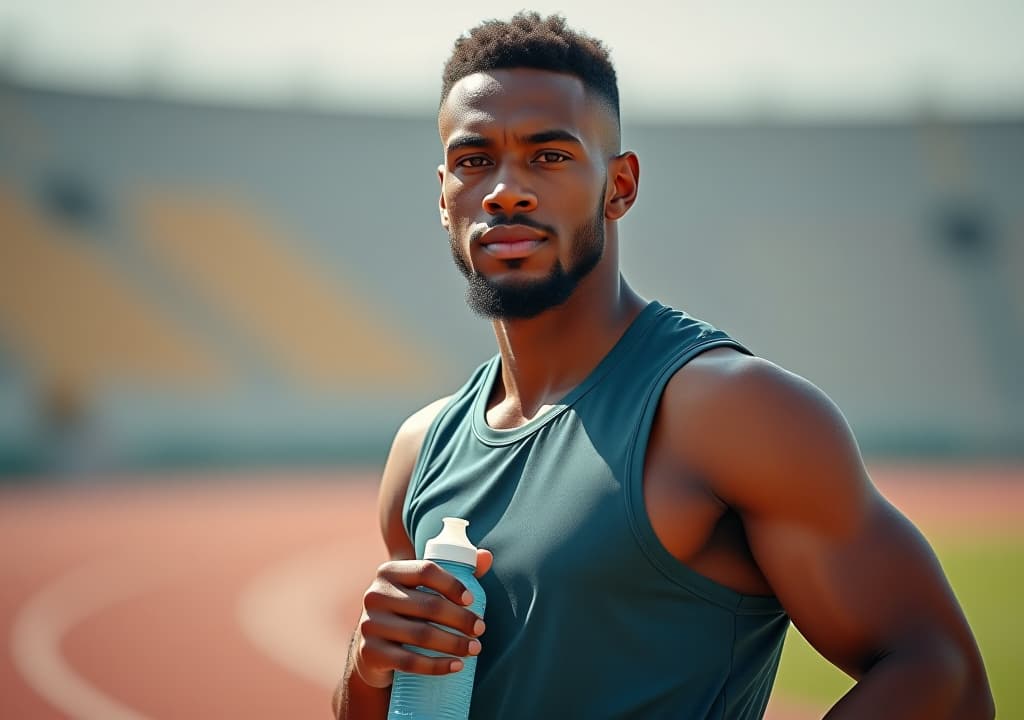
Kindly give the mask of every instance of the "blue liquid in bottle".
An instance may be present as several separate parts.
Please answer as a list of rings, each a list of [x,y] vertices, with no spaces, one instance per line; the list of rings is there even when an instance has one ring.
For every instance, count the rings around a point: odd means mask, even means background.
[[[460,671],[438,676],[395,671],[387,720],[468,720],[477,659],[476,655],[462,658],[464,665]],[[476,548],[469,543],[464,530],[469,522],[456,518],[444,518],[444,528],[439,535],[428,542],[424,557],[432,560],[461,581],[473,596],[473,603],[467,608],[483,617],[486,601],[484,590],[474,576]],[[443,653],[407,646],[416,652],[434,657],[445,657]],[[450,628],[443,628],[450,632],[459,632]]]

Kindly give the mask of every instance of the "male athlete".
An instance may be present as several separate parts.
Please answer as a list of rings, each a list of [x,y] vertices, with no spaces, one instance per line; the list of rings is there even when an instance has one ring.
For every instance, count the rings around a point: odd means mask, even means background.
[[[521,13],[508,22],[487,21],[457,41],[445,69],[438,121],[444,160],[440,167],[440,216],[474,310],[492,320],[499,353],[475,372],[463,388],[415,413],[399,429],[383,473],[378,510],[390,561],[380,566],[368,590],[334,705],[336,717],[363,720],[385,718],[394,669],[436,675],[458,671],[465,656],[479,655],[471,712],[473,720],[584,718],[748,719],[763,716],[790,618],[819,652],[858,681],[828,714],[828,718],[962,720],[994,717],[993,703],[977,644],[926,540],[872,486],[847,423],[828,397],[808,382],[755,355],[714,327],[638,295],[619,273],[617,224],[637,198],[639,166],[636,154],[621,151],[616,75],[602,43],[567,28],[561,18]],[[433,563],[415,559],[448,515],[467,518],[488,603],[483,620],[466,609],[465,587]],[[404,648],[407,643],[447,654],[434,659]]]

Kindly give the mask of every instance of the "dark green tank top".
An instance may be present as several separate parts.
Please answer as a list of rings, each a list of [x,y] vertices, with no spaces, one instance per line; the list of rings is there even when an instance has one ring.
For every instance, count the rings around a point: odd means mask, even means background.
[[[493,383],[500,382],[500,355],[481,366],[439,414],[425,437],[406,497],[403,520],[420,558],[426,541],[440,530],[443,516],[466,517],[471,541],[494,552],[493,568],[481,581],[487,593],[486,624],[476,674],[471,713],[473,720],[607,718],[745,719],[762,717],[776,671],[788,620],[775,598],[744,596],[699,574],[677,561],[657,539],[645,510],[642,483],[645,450],[658,401],[669,378],[695,354],[725,345],[748,352],[724,333],[685,314],[652,301],[593,372],[557,405],[519,428],[495,431],[484,419]]]

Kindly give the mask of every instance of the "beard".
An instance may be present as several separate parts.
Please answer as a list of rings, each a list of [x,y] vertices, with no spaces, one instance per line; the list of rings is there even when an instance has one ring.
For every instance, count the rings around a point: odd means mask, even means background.
[[[571,264],[568,270],[558,258],[546,278],[516,282],[496,282],[471,268],[467,258],[461,250],[453,230],[449,229],[451,249],[455,264],[467,279],[466,303],[474,313],[489,319],[528,319],[536,316],[567,301],[580,282],[596,267],[603,255],[605,241],[604,222],[604,191],[602,191],[597,209],[591,219],[576,228],[573,234]],[[524,215],[515,215],[511,217],[496,216],[488,225],[519,224],[543,230],[551,230]],[[523,263],[521,259],[505,260],[509,268],[515,269]]]

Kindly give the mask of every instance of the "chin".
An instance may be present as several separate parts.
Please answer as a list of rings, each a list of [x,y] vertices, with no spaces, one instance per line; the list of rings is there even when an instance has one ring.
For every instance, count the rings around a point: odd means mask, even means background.
[[[550,270],[544,271],[528,270],[507,270],[490,274],[482,274],[486,281],[496,286],[511,288],[527,288],[531,286],[545,282],[550,276]]]

